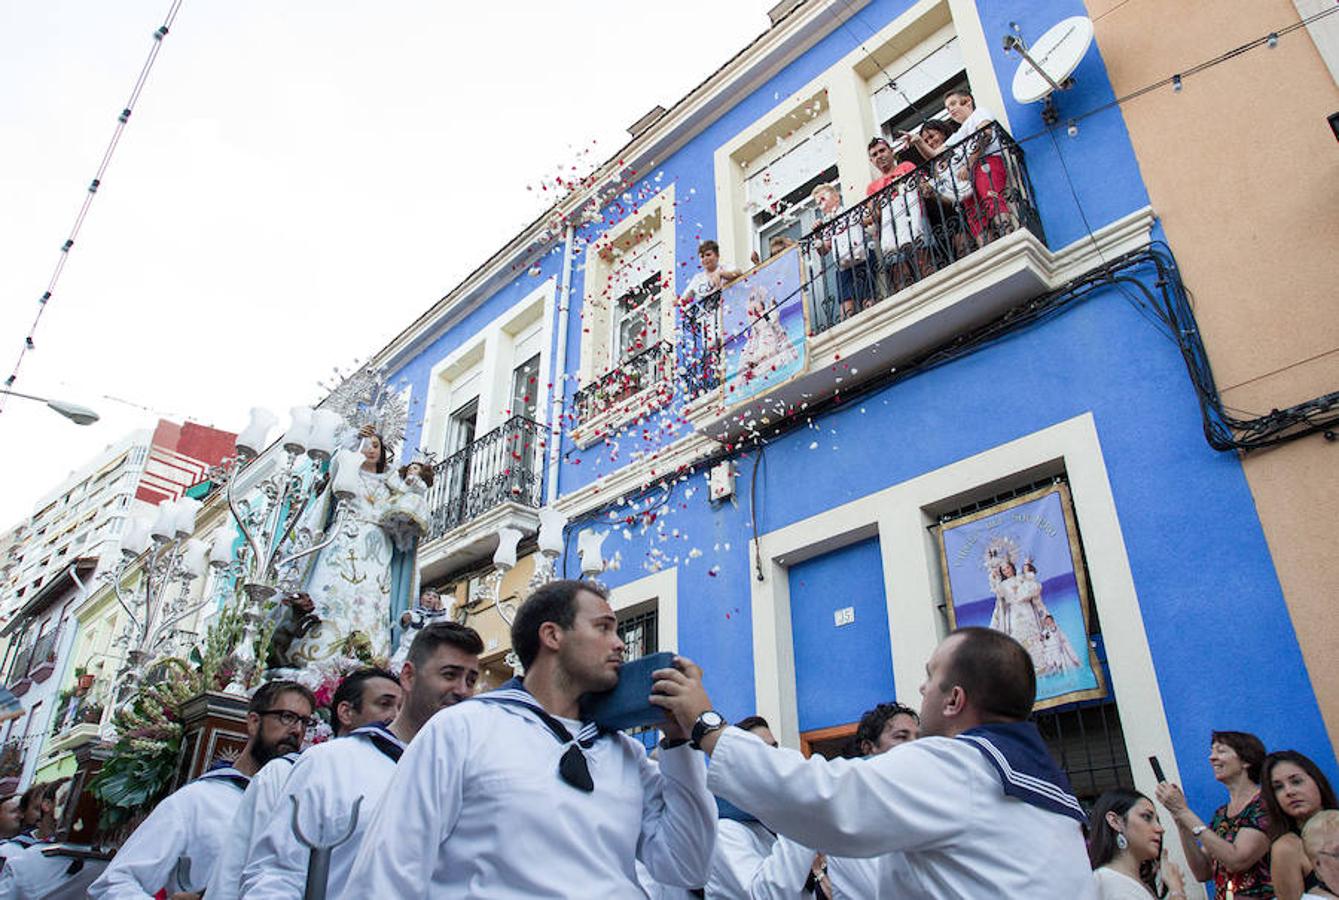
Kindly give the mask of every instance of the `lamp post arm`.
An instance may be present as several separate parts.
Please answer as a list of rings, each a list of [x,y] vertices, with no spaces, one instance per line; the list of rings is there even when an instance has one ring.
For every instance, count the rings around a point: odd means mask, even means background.
[[[281,560],[275,567],[276,572],[296,561],[319,551],[332,544],[345,524],[345,513],[348,507],[347,503],[336,499],[337,507],[331,526],[329,536],[319,543],[301,550]]]
[[[240,467],[227,482],[226,497],[230,511],[240,530],[247,545],[251,551],[253,576],[255,563],[261,559],[258,540],[238,511],[235,495],[235,487],[240,471]]]

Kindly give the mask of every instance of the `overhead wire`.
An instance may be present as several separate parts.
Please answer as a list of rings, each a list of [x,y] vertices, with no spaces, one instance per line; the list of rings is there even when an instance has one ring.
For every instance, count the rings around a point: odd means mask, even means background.
[[[3,382],[6,389],[13,386],[28,352],[34,350],[36,331],[55,292],[71,252],[86,220],[93,201],[101,187],[123,133],[136,106],[157,58],[164,38],[168,35],[184,0],[172,0],[170,7],[160,26],[153,32],[151,47],[134,83],[128,99],[117,116],[117,121],[94,176],[88,186],[82,202],[60,251],[45,290],[38,300],[38,307],[10,373]],[[3,412],[6,396],[0,393],[0,412]]]

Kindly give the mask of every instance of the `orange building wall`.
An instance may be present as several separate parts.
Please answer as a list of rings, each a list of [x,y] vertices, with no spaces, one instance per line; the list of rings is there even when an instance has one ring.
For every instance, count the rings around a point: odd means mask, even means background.
[[[1339,150],[1325,118],[1339,108],[1339,91],[1306,30],[1283,35],[1275,48],[1262,47],[1185,79],[1181,93],[1166,88],[1125,103],[1123,112],[1149,193],[1190,291],[1224,403],[1237,414],[1258,415],[1339,389]],[[1332,604],[1339,582],[1339,555],[1334,551],[1339,512],[1339,444],[1314,435],[1280,448],[1249,454],[1243,462],[1331,739],[1339,741],[1339,621]],[[1086,0],[1103,58],[1117,95],[1147,85],[1299,20],[1290,0]],[[1230,631],[1215,642],[1230,656]]]

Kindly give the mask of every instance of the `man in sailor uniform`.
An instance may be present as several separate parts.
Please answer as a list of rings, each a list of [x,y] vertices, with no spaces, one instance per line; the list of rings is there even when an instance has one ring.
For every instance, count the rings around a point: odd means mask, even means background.
[[[298,824],[308,841],[329,843],[346,833],[354,805],[358,804],[357,822],[350,838],[332,850],[327,887],[329,897],[358,896],[344,887],[356,853],[404,750],[434,714],[472,696],[479,674],[479,656],[485,646],[475,629],[449,621],[437,621],[416,632],[400,675],[405,700],[393,722],[371,722],[338,739],[310,748],[293,767],[271,817],[255,837],[242,872],[240,894],[248,900],[296,900],[304,895],[310,850],[300,842],[292,827],[294,797],[299,805]]]
[[[672,712],[681,727],[693,726],[694,738],[713,758],[707,782],[715,794],[737,805],[744,804],[768,827],[811,847],[845,856],[892,856],[897,868],[880,877],[880,891],[898,890],[898,898],[978,898],[1025,897],[1035,900],[1089,900],[1096,896],[1081,830],[1083,811],[1028,717],[1035,698],[1035,673],[1026,649],[1004,633],[984,628],[961,628],[950,634],[931,655],[922,691],[921,728],[925,737],[870,759],[845,760],[805,759],[798,751],[771,748],[739,729],[727,728],[702,687],[698,667],[685,660],[681,669],[657,671],[654,701]]]
[[[118,851],[102,876],[89,887],[89,896],[109,900],[145,900],[165,887],[169,893],[201,891],[208,882],[225,836],[251,777],[271,759],[299,750],[316,706],[311,690],[293,681],[272,681],[260,686],[250,700],[247,716],[248,742],[232,765],[218,765],[161,801]],[[189,885],[178,881],[189,869]]]
[[[237,900],[244,866],[254,838],[269,824],[274,816],[290,812],[278,808],[284,785],[300,754],[290,753],[270,761],[251,779],[227,834],[205,893],[212,900]],[[399,710],[403,695],[398,677],[383,669],[368,667],[349,673],[341,682],[330,703],[330,717],[334,735],[338,737],[366,724],[391,721]]]
[[[603,587],[590,582],[559,580],[541,586],[520,606],[512,627],[512,644],[527,675],[436,715],[405,752],[364,839],[345,890],[348,897],[377,898],[451,897],[508,900],[579,897],[594,900],[647,896],[638,883],[635,861],[640,860],[658,884],[697,889],[706,883],[715,836],[715,802],[706,789],[705,760],[688,744],[679,726],[667,722],[659,764],[647,758],[644,747],[632,738],[580,720],[580,696],[616,687],[624,648]]]
[[[705,891],[707,900],[733,900],[737,898],[807,898],[812,896],[834,900],[864,900],[878,896],[881,859],[824,856],[787,837],[774,834],[755,817],[730,803],[718,801],[720,816],[711,876]],[[916,738],[920,729],[917,714],[899,703],[881,704],[863,715],[853,741],[863,757],[877,755]],[[738,722],[735,727],[753,735],[771,747],[779,746],[766,720],[754,714]]]

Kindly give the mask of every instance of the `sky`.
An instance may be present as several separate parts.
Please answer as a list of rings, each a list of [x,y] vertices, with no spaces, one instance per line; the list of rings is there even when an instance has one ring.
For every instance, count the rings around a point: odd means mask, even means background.
[[[130,430],[153,427],[159,416],[241,431],[252,405],[280,411],[318,401],[336,366],[346,372],[376,351],[545,209],[538,183],[568,166],[604,162],[627,140],[626,128],[658,103],[667,108],[767,28],[770,0],[684,1],[655,22],[614,0],[517,0],[477,5],[436,0],[184,0],[25,359],[13,389],[85,404],[101,414],[101,422],[81,428],[33,401],[9,398],[0,417],[0,528],[17,524],[70,474]],[[0,0],[0,275],[0,379],[10,373],[70,228],[171,0]]]

